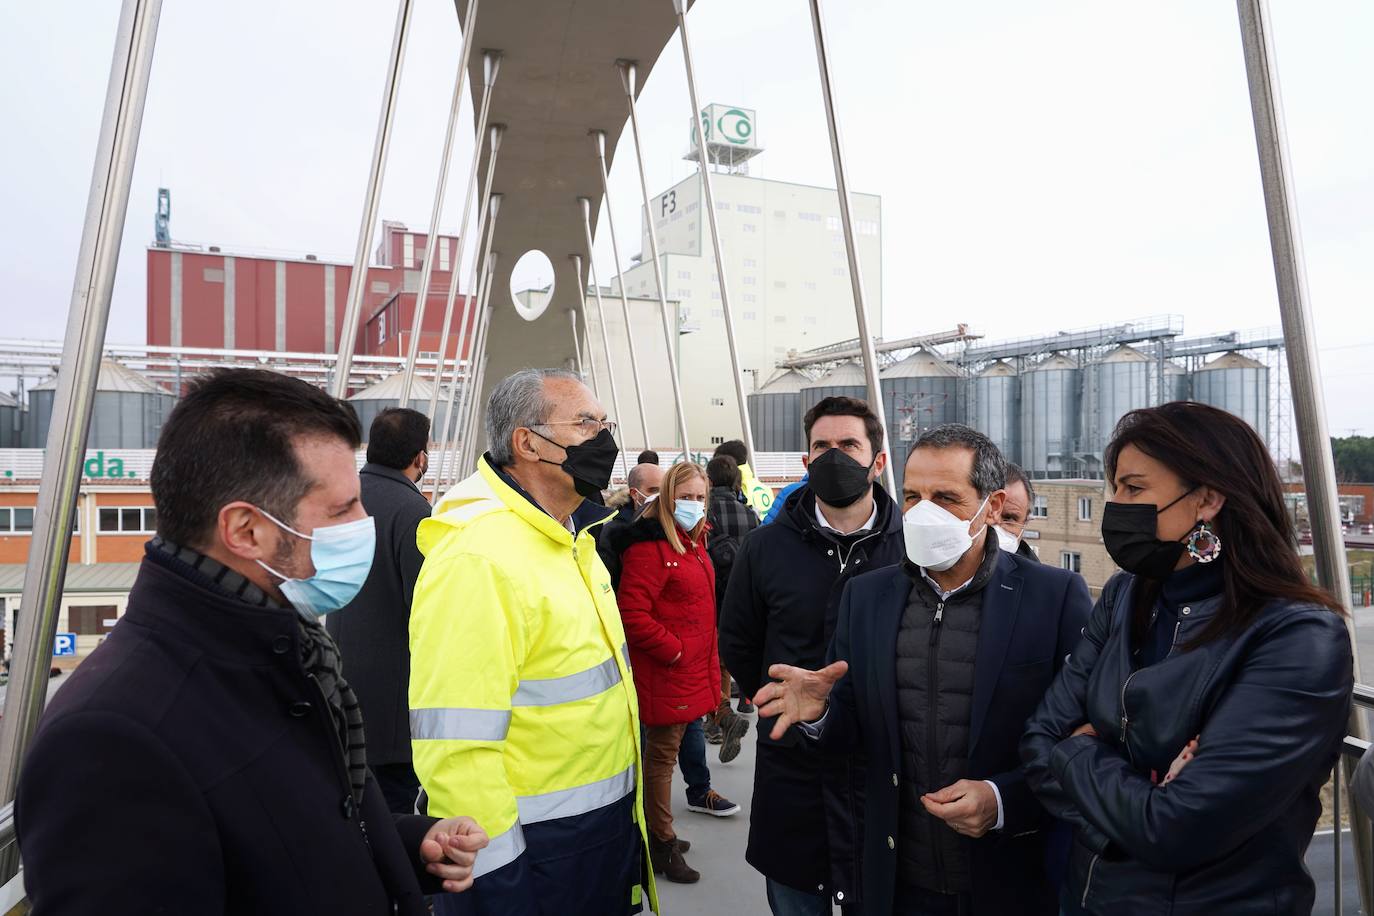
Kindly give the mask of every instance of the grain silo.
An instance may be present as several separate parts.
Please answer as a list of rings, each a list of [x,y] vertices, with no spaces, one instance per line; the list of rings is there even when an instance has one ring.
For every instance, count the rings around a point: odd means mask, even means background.
[[[1081,428],[1081,370],[1075,362],[1062,354],[1055,354],[1028,368],[1021,376],[1021,465],[1032,478],[1063,478],[1079,476],[1085,471],[1079,459]]]
[[[1008,461],[1020,464],[1021,381],[1013,364],[1000,360],[987,366],[973,380],[971,425],[991,439]]]
[[[16,399],[0,391],[0,448],[17,448],[22,446],[24,412]]]
[[[786,369],[778,372],[758,390],[748,396],[748,408],[756,450],[763,452],[791,452],[806,451],[806,444],[802,426],[801,391],[813,383],[813,379],[794,369]]]
[[[900,482],[906,458],[912,444],[921,432],[936,426],[959,421],[962,416],[960,373],[939,355],[925,348],[921,348],[881,372],[880,383],[886,416],[889,454],[895,471],[894,479]]]
[[[867,381],[862,364],[858,361],[850,360],[839,364],[820,378],[801,389],[800,396],[800,410],[802,415],[823,398],[834,396],[843,396],[866,400],[868,396]]]
[[[364,442],[368,441],[371,424],[382,411],[400,406],[400,393],[403,381],[403,373],[398,372],[350,396],[348,400],[357,413],[362,430]],[[429,416],[429,405],[434,389],[434,382],[417,374],[413,377],[409,407]],[[441,390],[436,413],[442,419],[447,416],[447,390]],[[443,423],[435,423],[431,417],[431,439],[438,441],[444,434]]]
[[[1267,443],[1269,439],[1269,368],[1261,362],[1232,351],[1221,355],[1192,374],[1192,396],[1194,400],[1220,408],[1240,417],[1253,427]]]
[[[151,449],[156,448],[162,425],[177,401],[173,394],[136,372],[110,359],[103,359],[100,364],[87,445],[87,449]],[[53,376],[31,388],[27,445],[41,449],[46,444],[57,387],[57,377]]]
[[[1152,361],[1145,353],[1128,346],[1119,346],[1087,368],[1087,388],[1083,402],[1083,428],[1086,450],[1093,457],[1093,470],[1101,470],[1101,457],[1120,418],[1132,410],[1151,406],[1150,379],[1152,372]]]

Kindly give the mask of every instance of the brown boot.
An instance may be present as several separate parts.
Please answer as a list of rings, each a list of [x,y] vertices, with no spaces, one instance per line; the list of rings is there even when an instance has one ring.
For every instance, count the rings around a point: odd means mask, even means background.
[[[651,861],[654,873],[665,877],[669,882],[686,884],[695,883],[700,880],[700,874],[687,864],[680,848],[675,841],[662,841],[651,833],[649,839]]]

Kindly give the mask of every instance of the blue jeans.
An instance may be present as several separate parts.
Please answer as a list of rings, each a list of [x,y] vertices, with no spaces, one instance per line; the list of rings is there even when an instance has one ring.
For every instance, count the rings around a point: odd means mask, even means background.
[[[706,762],[706,747],[702,722],[698,719],[688,724],[679,748],[678,763],[686,783],[688,798],[703,796],[711,787],[711,774]]]
[[[766,878],[767,900],[773,916],[832,916],[832,907],[830,898],[799,890]]]

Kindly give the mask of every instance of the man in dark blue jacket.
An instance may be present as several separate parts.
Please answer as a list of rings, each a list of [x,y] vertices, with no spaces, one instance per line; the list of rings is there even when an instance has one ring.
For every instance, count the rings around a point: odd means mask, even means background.
[[[790,496],[777,523],[755,529],[744,538],[732,569],[720,619],[720,659],[739,684],[742,698],[753,696],[767,680],[770,665],[821,666],[836,623],[840,596],[846,583],[859,573],[898,562],[902,554],[900,514],[894,501],[876,482],[884,470],[883,428],[865,402],[844,396],[820,400],[803,418],[808,444],[809,485]],[[765,876],[769,904],[774,916],[830,916],[832,898],[846,906],[854,902],[857,877],[855,809],[863,760],[823,757],[794,732],[770,737],[771,719],[761,716],[747,861]]]
[[[1092,605],[1084,581],[1074,574],[1027,561],[1000,549],[988,521],[1000,513],[1006,474],[1004,461],[990,440],[968,427],[952,424],[929,430],[915,443],[905,467],[903,532],[907,557],[902,564],[859,577],[846,586],[827,666],[815,672],[777,664],[757,698],[761,716],[778,715],[772,734],[779,737],[794,723],[829,752],[865,751],[868,759],[863,825],[861,893],[864,911],[902,916],[1049,914],[1057,913],[1057,894],[1045,877],[1044,831],[1051,822],[1027,785],[1017,748],[1025,723],[1078,640]]]
[[[317,619],[355,596],[372,562],[372,524],[361,508],[355,458],[361,432],[352,409],[305,382],[262,370],[220,370],[194,383],[164,425],[150,479],[159,522],[118,626],[74,673],[42,717],[17,785],[16,818],[28,892],[35,916],[162,913],[267,916],[328,913],[332,916],[424,915],[424,895],[469,888],[475,852],[488,841],[471,818],[392,817],[367,767],[365,734],[355,695],[341,673],[337,648]]]

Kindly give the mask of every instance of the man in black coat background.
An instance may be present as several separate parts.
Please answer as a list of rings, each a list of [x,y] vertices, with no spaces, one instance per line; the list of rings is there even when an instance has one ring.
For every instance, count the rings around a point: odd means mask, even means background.
[[[839,598],[846,583],[857,574],[898,562],[902,555],[901,517],[894,500],[876,483],[885,466],[882,426],[864,401],[835,396],[821,401],[805,415],[809,484],[791,495],[775,523],[752,530],[743,540],[734,562],[720,616],[720,660],[740,685],[741,697],[752,697],[767,680],[769,667],[779,664],[813,668],[821,666],[837,621]],[[769,904],[774,916],[830,916],[832,898],[845,907],[855,902],[857,884],[855,794],[862,771],[862,759],[827,759],[795,732],[771,738],[772,719],[760,715],[755,780],[746,860],[765,877]]]
[[[966,426],[950,424],[925,431],[909,453],[903,482],[905,558],[902,564],[858,577],[846,587],[826,668],[817,671],[779,665],[768,673],[775,679],[757,695],[761,715],[776,715],[775,734],[804,732],[826,752],[841,755],[862,751],[868,759],[862,813],[861,894],[864,911],[899,916],[1052,916],[1058,912],[1058,889],[1046,872],[1046,833],[1054,823],[1030,791],[1017,749],[1027,721],[1079,640],[1092,605],[1084,580],[1074,573],[1029,561],[1000,548],[990,522],[1002,509],[1005,463],[992,441]]]
[[[326,617],[326,627],[339,646],[347,679],[357,695],[367,727],[368,761],[391,812],[399,814],[413,813],[420,783],[413,770],[408,705],[410,608],[423,557],[415,541],[419,522],[430,515],[431,505],[417,486],[428,468],[430,421],[423,413],[407,408],[390,408],[379,413],[371,425],[367,442],[367,462],[359,473],[362,507],[376,522],[376,550],[372,567],[360,593],[344,610]]]
[[[264,370],[228,369],[194,381],[163,427],[150,479],[159,522],[119,624],[72,675],[42,717],[19,779],[15,815],[27,889],[35,916],[167,913],[248,916],[426,914],[424,895],[469,888],[475,854],[488,840],[471,818],[392,817],[366,765],[366,737],[352,690],[341,674],[337,648],[317,619],[353,599],[372,562],[372,524],[361,506],[355,457],[361,434],[353,409],[307,383]]]

